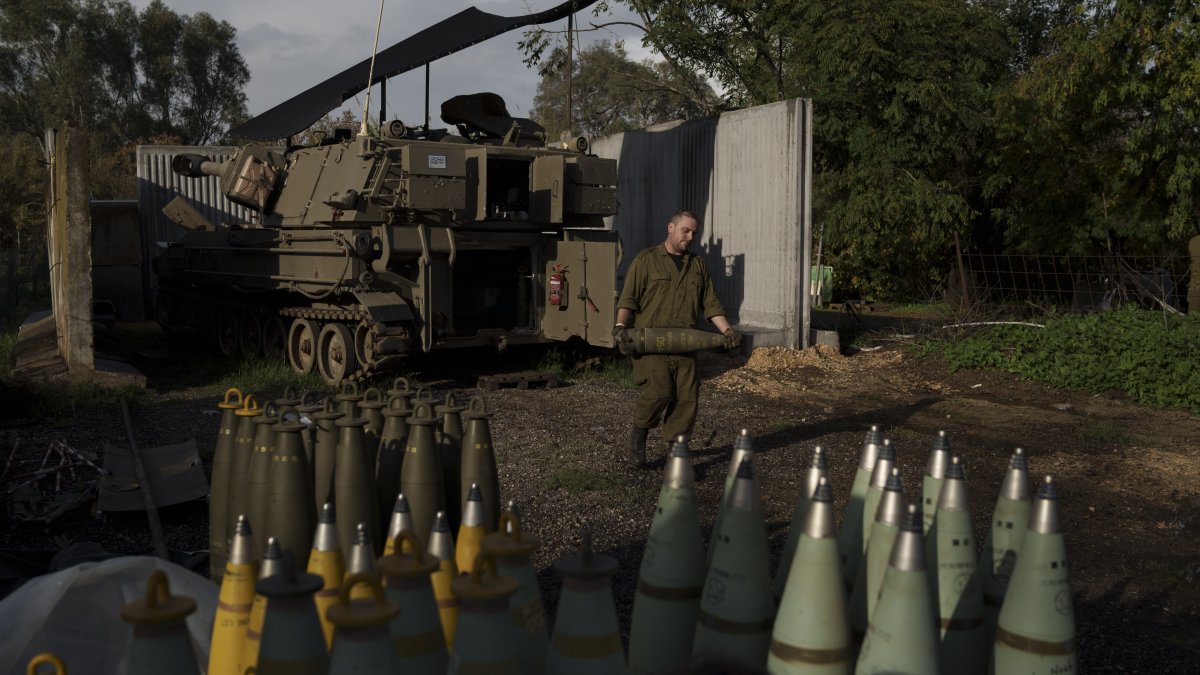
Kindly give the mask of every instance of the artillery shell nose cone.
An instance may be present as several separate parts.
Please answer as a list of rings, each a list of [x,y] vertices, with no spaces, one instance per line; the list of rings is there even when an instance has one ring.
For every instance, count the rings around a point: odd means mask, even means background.
[[[330,502],[326,502],[318,515],[318,524],[332,524],[336,523],[336,514],[334,505]]]
[[[959,456],[953,456],[947,470],[945,480],[940,492],[937,503],[937,509],[951,511],[966,511],[969,507],[969,503],[965,480],[965,476]]]
[[[1014,501],[1024,501],[1030,499],[1030,489],[1028,480],[1027,457],[1023,449],[1017,448],[1011,457],[1009,468],[1004,477],[1001,485],[1000,497]]]
[[[753,446],[752,438],[748,429],[742,428],[735,441],[734,448],[735,450],[752,450]]]
[[[827,502],[832,503],[832,491],[827,479],[827,478],[821,476],[817,487],[812,496],[812,501],[821,502]]]
[[[1058,500],[1058,493],[1056,484],[1052,476],[1046,475],[1044,478],[1038,493],[1038,498],[1048,500]]]
[[[1058,492],[1056,484],[1052,476],[1046,475],[1043,480],[1031,510],[1028,527],[1030,531],[1042,534],[1056,534],[1061,533],[1061,525],[1059,517]]]
[[[506,505],[504,510],[509,513],[513,514],[519,518],[520,516],[520,511],[514,500],[509,500]]]
[[[410,507],[407,498],[404,493],[399,493],[394,504],[393,513],[410,513]]]
[[[960,457],[956,455],[951,458],[950,466],[947,469],[945,479],[965,480],[965,474],[962,466]]]
[[[882,441],[882,433],[879,425],[871,425],[864,442],[866,444],[872,444],[879,445]]]
[[[811,468],[823,471],[827,471],[827,462],[826,457],[821,446],[815,446],[811,463]]]
[[[1014,451],[1010,461],[1010,468],[1015,470],[1028,471],[1028,458],[1023,448],[1016,448]]]
[[[259,578],[263,579],[283,572],[283,553],[277,540],[273,537],[268,537],[267,544],[264,553],[262,563],[260,567]]]
[[[948,438],[945,430],[939,430],[932,444],[931,451],[950,451],[950,446]]]
[[[254,543],[249,522],[244,515],[239,515],[236,524],[227,562],[233,564],[246,564],[252,562],[254,558],[253,552]]]
[[[826,478],[822,477],[819,481],[805,515],[801,531],[810,538],[815,539],[832,538],[836,536],[836,529],[832,503],[832,491]]]
[[[360,545],[364,546],[370,544],[368,531],[367,531],[365,523],[359,522],[356,527],[354,542],[355,545]]]
[[[445,511],[437,511],[432,528],[432,532],[440,532],[449,533],[449,526]]]
[[[881,497],[874,516],[875,522],[897,527],[906,515],[906,505],[904,499],[903,488],[898,469],[893,469],[886,488]]]
[[[686,439],[683,435],[679,435],[671,445],[670,457],[690,458],[691,456],[689,445]]]
[[[472,483],[468,495],[468,501],[475,501],[480,502],[482,501],[482,497],[480,489],[477,483]]]
[[[892,445],[891,439],[885,438],[883,440],[877,456],[877,462],[880,460],[885,460],[893,462],[895,461],[895,451]]]
[[[885,485],[885,491],[899,492],[903,493],[903,486],[898,468],[893,467]]]
[[[922,514],[914,504],[908,504],[906,512],[901,520],[900,531],[894,544],[889,560],[889,564],[899,570],[906,571],[920,571],[925,569],[923,536],[922,535]]]

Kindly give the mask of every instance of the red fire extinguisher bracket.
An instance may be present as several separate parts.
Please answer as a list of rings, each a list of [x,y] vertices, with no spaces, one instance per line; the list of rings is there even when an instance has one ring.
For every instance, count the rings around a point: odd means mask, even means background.
[[[553,267],[551,273],[548,278],[548,305],[553,307],[566,308],[568,304],[567,279],[566,280],[567,265],[560,263],[556,263]]]

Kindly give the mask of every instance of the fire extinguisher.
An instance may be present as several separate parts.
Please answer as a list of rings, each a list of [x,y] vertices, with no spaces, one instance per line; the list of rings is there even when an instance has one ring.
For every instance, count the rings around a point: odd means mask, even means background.
[[[557,307],[567,307],[568,296],[566,292],[566,283],[565,273],[567,270],[567,266],[561,263],[556,263],[548,279],[549,297],[549,305]]]

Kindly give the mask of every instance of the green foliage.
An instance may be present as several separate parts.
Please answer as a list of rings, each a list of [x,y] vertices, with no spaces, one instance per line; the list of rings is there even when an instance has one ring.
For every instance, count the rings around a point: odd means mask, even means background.
[[[723,86],[728,105],[757,105],[803,95],[815,101],[814,160],[814,219],[825,224],[825,258],[838,269],[839,280],[879,299],[913,297],[941,284],[956,234],[967,234],[986,210],[981,191],[994,89],[1007,80],[1012,49],[1005,23],[994,9],[960,0],[894,0],[830,3],[811,0],[715,1],[700,4],[675,0],[625,0],[639,17],[645,43],[662,56],[667,67],[704,74]]]
[[[1045,53],[1031,60],[1027,71],[998,98],[994,166],[987,188],[1011,246],[1019,250],[1081,253],[1105,249],[1136,253],[1156,253],[1174,248],[1200,231],[1200,109],[1195,105],[1200,92],[1200,24],[1193,3],[1175,1],[1150,3],[1085,1],[1075,5],[1067,21],[1049,34]]]
[[[611,382],[625,389],[636,389],[633,374],[632,363],[630,359],[625,357],[615,356],[604,361],[598,368],[593,371],[595,377],[603,381]]]
[[[542,357],[536,366],[537,371],[553,374],[561,380],[566,380],[571,367],[568,363],[569,357],[562,351],[557,348],[550,348]]]
[[[14,329],[0,332],[0,378],[6,378],[10,376],[12,371],[15,366],[15,350],[17,339],[17,331]]]
[[[567,129],[567,55],[565,47],[554,48],[540,69],[541,77],[530,116],[546,127],[549,139],[557,141],[561,132],[568,131],[595,137],[641,128],[668,121],[700,116],[717,103],[717,98],[705,82],[693,74],[684,77],[664,64],[648,61],[636,62],[629,59],[622,45],[605,42],[595,43],[578,51],[572,64],[572,129]]]
[[[214,396],[221,396],[228,388],[235,387],[246,393],[254,393],[261,403],[266,398],[271,399],[278,398],[289,386],[298,391],[310,391],[327,393],[331,390],[314,371],[306,376],[300,376],[286,362],[251,358],[242,358],[233,360],[213,357],[189,362],[184,372],[167,374],[159,381],[151,381],[152,386],[168,391],[185,388],[209,388]]]
[[[127,0],[11,0],[0,7],[0,121],[7,130],[24,132],[40,139],[44,129],[67,121],[90,129],[107,149],[162,134],[177,135],[187,144],[204,144],[219,138],[224,128],[246,116],[243,88],[250,76],[234,41],[236,29],[204,12],[181,16],[157,0],[139,13]]]
[[[244,88],[250,75],[236,45],[234,27],[207,14],[179,15],[158,0],[139,12],[126,0],[8,0],[0,5],[0,131],[7,140],[6,151],[0,155],[0,241],[24,240],[33,243],[44,234],[45,130],[69,124],[84,130],[90,143],[90,187],[95,198],[132,198],[135,194],[134,146],[139,143],[210,143],[221,139],[225,129],[246,117]]]
[[[942,350],[950,368],[996,368],[1065,388],[1095,392],[1116,391],[1126,392],[1141,404],[1165,407],[1178,407],[1200,413],[1200,319],[1126,307],[1102,314],[1051,316],[1043,329],[1020,326],[995,326],[958,341],[928,342],[921,348],[926,353]]]

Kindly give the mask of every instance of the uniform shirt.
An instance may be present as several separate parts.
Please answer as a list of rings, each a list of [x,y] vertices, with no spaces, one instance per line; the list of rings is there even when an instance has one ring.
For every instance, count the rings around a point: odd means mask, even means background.
[[[663,245],[659,244],[642,251],[635,257],[627,271],[624,287],[618,303],[618,308],[635,311],[634,328],[658,327],[673,328],[694,328],[701,316],[708,318],[726,314],[723,306],[717,297],[705,261],[694,254],[684,252],[682,269],[678,269]]]

